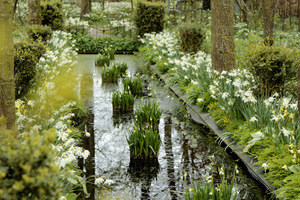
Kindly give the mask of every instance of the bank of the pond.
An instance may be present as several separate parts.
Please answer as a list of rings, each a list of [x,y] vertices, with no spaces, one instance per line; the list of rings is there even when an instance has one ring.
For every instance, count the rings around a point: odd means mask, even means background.
[[[88,125],[92,125],[94,140],[95,156],[93,160],[95,165],[94,170],[95,175],[113,181],[108,185],[104,185],[95,191],[95,199],[102,199],[183,199],[183,194],[186,183],[190,184],[191,178],[186,179],[184,174],[189,174],[197,183],[207,176],[212,174],[215,180],[219,180],[219,176],[216,169],[224,165],[229,181],[235,169],[236,161],[227,155],[221,147],[215,142],[215,138],[207,135],[201,126],[190,123],[185,108],[176,96],[165,86],[154,77],[145,76],[144,99],[154,99],[160,102],[160,106],[163,110],[163,114],[159,125],[159,130],[162,142],[157,163],[146,163],[136,162],[130,158],[129,148],[126,141],[133,119],[131,114],[118,114],[113,112],[111,103],[113,91],[122,88],[121,78],[117,84],[111,84],[103,83],[101,79],[101,67],[95,67],[95,61],[96,55],[79,55],[77,72],[82,75],[80,84],[83,89],[80,93],[85,93],[90,114],[94,120]],[[242,168],[236,178],[235,186],[239,194],[239,198],[248,200],[267,199],[265,192]],[[114,62],[123,61],[128,64],[128,76],[132,76],[140,71],[136,68],[142,67],[143,63],[135,56],[131,55],[116,55]],[[137,103],[143,99],[139,99],[135,102]],[[209,167],[212,166],[213,170]]]
[[[215,121],[209,113],[199,111],[198,106],[194,105],[189,105],[187,100],[183,93],[178,90],[175,86],[169,86],[170,90],[174,92],[175,95],[183,101],[186,105],[187,109],[193,120],[196,124],[207,126],[211,130],[219,137],[219,141],[225,146],[228,152],[228,147],[231,151],[232,154],[233,152],[246,167],[251,175],[258,181],[265,186],[269,193],[274,191],[271,183],[267,180],[263,170],[258,167],[260,166],[255,165],[256,162],[254,158],[250,157],[249,154],[243,152],[241,146],[235,143],[232,139],[227,136],[225,138],[224,134],[225,132],[218,127]],[[166,81],[166,78],[162,74],[162,73],[158,71],[154,64],[149,66],[151,71],[155,73],[158,78],[164,82]]]

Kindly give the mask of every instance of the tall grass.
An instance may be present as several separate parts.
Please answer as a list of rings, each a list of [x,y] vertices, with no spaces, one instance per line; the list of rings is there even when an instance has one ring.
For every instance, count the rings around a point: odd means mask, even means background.
[[[126,92],[122,93],[120,91],[116,91],[113,93],[112,102],[112,103],[114,111],[123,111],[121,112],[131,111],[133,110],[134,102],[134,96],[130,93]]]
[[[143,86],[143,82],[141,78],[140,77],[136,77],[130,78],[131,77],[127,77],[123,79],[123,85],[124,91],[128,91],[129,92],[135,96],[139,96],[142,95]]]

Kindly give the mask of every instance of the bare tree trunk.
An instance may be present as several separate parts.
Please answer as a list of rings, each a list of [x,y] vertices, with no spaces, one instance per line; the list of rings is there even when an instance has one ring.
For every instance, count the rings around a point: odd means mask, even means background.
[[[234,31],[234,11],[233,0],[212,0],[212,26],[211,24],[212,30],[212,65],[214,69],[220,72],[224,70],[228,71],[231,69],[235,68],[235,54]]]
[[[41,25],[42,23],[41,11],[40,0],[28,0],[28,10],[29,24],[34,24]]]
[[[243,14],[243,22],[248,24],[248,20],[247,17],[248,19],[247,15],[248,17],[247,12],[248,12],[246,4],[247,2],[247,0],[244,0],[243,2],[243,0],[240,2],[240,0],[235,0],[235,1],[239,7],[240,11],[241,10]],[[244,3],[242,5],[241,2],[242,2]]]
[[[263,24],[264,34],[264,38],[268,37],[272,37],[273,39],[273,33],[274,17],[274,13],[273,9],[274,3],[273,5],[273,0],[263,0]]]
[[[92,1],[90,0],[80,0],[80,10],[81,8],[80,17],[82,18],[83,16],[92,12]]]
[[[298,32],[300,32],[300,0],[298,0]]]
[[[0,29],[1,27],[0,36],[0,117],[3,116],[7,119],[6,125],[8,129],[13,129],[15,122],[15,99],[14,76],[14,59],[13,36],[12,22],[13,10],[13,2],[10,0],[0,0]]]

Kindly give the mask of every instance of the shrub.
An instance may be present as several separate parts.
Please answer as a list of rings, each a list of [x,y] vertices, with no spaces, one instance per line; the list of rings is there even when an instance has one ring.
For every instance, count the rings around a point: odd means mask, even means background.
[[[130,152],[130,156],[133,158],[153,158],[157,157],[160,148],[161,142],[160,138],[159,133],[150,128],[146,128],[146,129],[138,127],[135,127],[130,133],[129,137],[127,138],[127,142],[129,146]]]
[[[93,38],[92,36],[84,35],[73,35],[74,38],[76,42],[75,41],[75,46],[79,51],[86,52],[95,52],[102,53],[103,49],[107,47],[108,46],[112,46],[116,49],[114,50],[123,51],[128,51],[132,52],[133,51],[137,51],[138,47],[138,43],[133,40],[135,39],[129,38],[113,38],[109,37],[101,38]]]
[[[34,84],[34,78],[36,74],[37,70],[36,65],[38,62],[40,57],[44,54],[46,50],[44,45],[42,43],[38,43],[31,41],[19,41],[14,44],[15,53],[14,54],[14,63],[15,85],[15,90],[16,98],[20,98],[25,95]]]
[[[205,38],[205,33],[203,28],[200,24],[196,23],[182,23],[178,28],[181,40],[181,47],[184,52],[189,53],[197,53],[201,48],[203,42]]]
[[[58,168],[55,164],[54,152],[51,151],[52,147],[51,145],[54,141],[56,137],[56,134],[54,130],[46,132],[42,135],[36,130],[29,133],[23,133],[21,137],[17,132],[0,129],[0,199],[6,200],[17,199],[23,200],[27,199],[38,200],[42,199],[57,200],[60,196],[60,184],[61,186],[60,178],[61,174]]]
[[[257,83],[257,91],[258,95],[266,96],[270,96],[275,93],[283,94],[286,90],[285,85],[290,81],[296,80],[296,76],[297,72],[299,52],[295,52],[294,50],[288,48],[271,46],[255,46],[249,49],[245,56],[245,65],[252,73]]]
[[[102,49],[102,54],[106,56],[110,59],[114,59],[115,51],[116,50],[112,47],[104,47],[106,48]]]
[[[50,39],[50,38],[52,34],[52,30],[51,28],[47,26],[37,25],[31,25],[30,27],[29,25],[27,32],[30,38],[31,38],[35,41],[40,40],[44,42],[49,39]]]
[[[153,130],[158,131],[158,127],[161,115],[162,115],[162,110],[160,110],[159,105],[159,104],[154,101],[154,98],[152,102],[148,100],[145,104],[141,104],[138,109],[134,112],[135,120],[135,126],[140,127],[152,128]]]
[[[123,85],[124,91],[128,91],[129,92],[135,96],[139,96],[142,95],[143,86],[143,82],[141,78],[139,77],[135,77],[131,78],[127,77],[123,79]]]
[[[112,101],[113,108],[114,112],[115,110],[124,112],[128,111],[132,111],[133,110],[134,102],[134,96],[130,93],[126,92],[122,93],[119,91],[115,91],[113,94]]]
[[[155,33],[157,33],[162,31],[164,27],[165,17],[165,10],[166,6],[164,3],[160,2],[151,2],[143,0],[138,0],[137,5],[136,11],[134,17],[135,24],[137,28],[137,35],[143,37],[145,33],[157,32]]]
[[[52,28],[52,30],[62,30],[63,28],[63,23],[64,25],[63,19],[62,2],[57,0],[53,1],[47,0],[45,1],[41,1],[41,6],[42,20],[42,24],[45,25],[46,25]]]
[[[110,62],[110,60],[108,56],[103,54],[99,54],[96,60],[95,64],[98,66],[109,66]]]

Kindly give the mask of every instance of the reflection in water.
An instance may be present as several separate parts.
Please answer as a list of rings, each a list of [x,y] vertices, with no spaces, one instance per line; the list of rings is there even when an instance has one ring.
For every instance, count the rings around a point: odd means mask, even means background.
[[[177,198],[177,196],[175,192],[176,190],[175,172],[174,167],[174,157],[172,147],[172,134],[171,136],[172,130],[172,123],[170,115],[165,117],[164,126],[164,140],[166,156],[167,164],[168,181],[169,183],[170,195],[172,200],[176,200]]]
[[[81,161],[82,167],[83,167],[85,171],[85,175],[87,178],[87,188],[89,195],[86,199],[90,200],[94,200],[95,198],[95,188],[93,183],[95,182],[95,149],[94,126],[94,121],[93,104],[94,106],[93,99],[93,92],[94,94],[93,85],[93,75],[91,74],[82,74],[81,78],[80,87],[80,93],[81,99],[85,106],[88,112],[86,117],[86,121],[85,126],[82,126],[83,132],[87,131],[90,135],[91,136],[87,137],[83,134],[83,148],[90,151],[90,156],[85,160]]]

